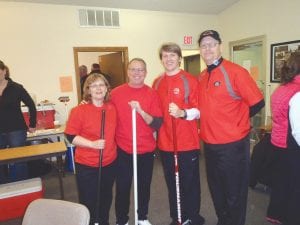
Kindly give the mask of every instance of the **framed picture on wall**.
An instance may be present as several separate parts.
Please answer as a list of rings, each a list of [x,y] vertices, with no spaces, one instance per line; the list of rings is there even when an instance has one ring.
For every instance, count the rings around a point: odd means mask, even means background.
[[[291,54],[291,53],[299,51],[300,53],[300,40],[295,40],[297,41],[292,41],[279,43],[271,44],[271,58],[270,56],[271,62],[271,71],[270,82],[280,82],[280,75],[282,67],[284,67]]]

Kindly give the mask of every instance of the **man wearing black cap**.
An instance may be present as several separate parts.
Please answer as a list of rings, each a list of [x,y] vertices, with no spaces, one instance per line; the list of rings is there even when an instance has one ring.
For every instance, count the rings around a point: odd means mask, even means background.
[[[208,183],[211,194],[218,219],[217,225],[245,225],[245,220],[248,190],[250,143],[249,139],[250,125],[250,117],[256,114],[264,105],[263,97],[255,82],[251,77],[247,70],[240,66],[222,58],[221,53],[221,40],[219,32],[212,30],[202,32],[198,41],[201,56],[208,67],[199,75],[199,109],[201,114],[200,123],[200,132],[204,145]]]

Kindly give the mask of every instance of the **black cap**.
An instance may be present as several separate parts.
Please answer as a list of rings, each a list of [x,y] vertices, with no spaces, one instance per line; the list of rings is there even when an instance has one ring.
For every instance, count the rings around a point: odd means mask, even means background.
[[[220,43],[222,42],[220,36],[218,32],[214,30],[207,30],[201,33],[198,41],[199,46],[203,38],[210,36],[211,37],[218,41]]]

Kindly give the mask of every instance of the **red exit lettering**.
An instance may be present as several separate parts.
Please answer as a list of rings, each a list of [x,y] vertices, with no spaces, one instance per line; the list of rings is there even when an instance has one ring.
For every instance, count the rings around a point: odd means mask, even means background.
[[[184,44],[187,45],[192,45],[193,44],[193,40],[192,36],[184,36]]]

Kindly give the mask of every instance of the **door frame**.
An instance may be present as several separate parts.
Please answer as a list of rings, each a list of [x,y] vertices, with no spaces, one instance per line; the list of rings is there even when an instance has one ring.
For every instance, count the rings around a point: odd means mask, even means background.
[[[264,89],[263,87],[265,103],[266,103],[264,116],[265,116],[264,120],[266,123],[267,114],[268,116],[270,104],[268,100],[270,96],[270,87],[269,78],[267,75],[266,58],[267,60],[266,53],[267,55],[266,39],[266,35],[259,35],[261,36],[257,36],[230,42],[229,41],[230,58],[234,63],[233,56],[233,50],[234,46],[244,45],[251,44],[259,42],[261,42],[262,46],[262,56],[261,54],[262,62],[262,71],[260,71],[262,75],[261,80],[259,80],[263,83],[264,87]]]
[[[77,95],[78,103],[82,102],[81,101],[81,94],[80,81],[79,66],[78,53],[83,52],[121,52],[123,57],[122,56],[123,64],[123,80],[126,80],[127,75],[127,71],[126,68],[129,60],[128,59],[128,47],[73,47],[74,58],[74,62],[76,78],[76,83]]]
[[[233,47],[236,46],[245,44],[250,44],[258,42],[261,42],[262,44],[262,49],[263,71],[261,72],[266,72],[266,37],[265,35],[260,35],[262,36],[258,36],[242,39],[238,40],[229,42],[230,56],[230,58],[233,62]]]

